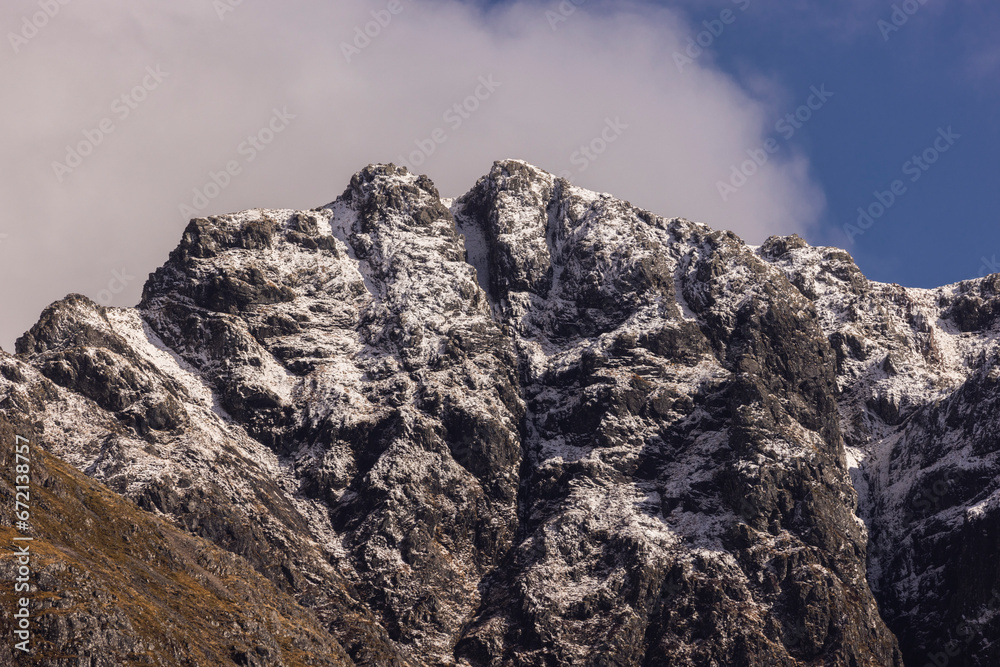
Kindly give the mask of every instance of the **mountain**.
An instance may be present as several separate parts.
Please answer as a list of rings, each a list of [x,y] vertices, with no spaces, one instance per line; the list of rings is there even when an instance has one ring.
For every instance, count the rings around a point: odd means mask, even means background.
[[[39,536],[30,543],[33,610],[37,615],[30,657],[18,651],[8,614],[19,608],[13,585],[6,585],[1,595],[5,641],[0,648],[0,664],[89,665],[96,667],[120,667],[124,665],[304,665],[330,667],[352,664],[350,658],[312,614],[250,567],[245,561],[142,510],[39,448],[32,451],[32,523]],[[0,417],[0,438],[12,443],[20,433],[34,433],[31,423],[14,423]],[[19,561],[6,550],[0,568],[5,583],[17,581]],[[0,528],[4,549],[28,544],[11,539],[21,533],[8,526]],[[0,494],[6,507],[14,506],[15,494],[5,479],[0,485]],[[14,470],[14,447],[5,447],[0,457],[5,470]]]
[[[332,204],[308,211],[260,210],[193,220],[167,262],[149,278],[137,308],[106,308],[76,294],[54,304],[0,361],[0,425],[5,444],[18,434],[36,443],[45,468],[33,530],[48,569],[74,572],[73,578],[37,575],[35,640],[54,664],[300,665],[540,665],[899,666],[1000,664],[1000,494],[998,486],[1000,275],[928,291],[868,282],[844,250],[811,247],[797,237],[773,237],[759,247],[688,220],[661,218],[613,197],[584,190],[520,161],[503,161],[458,200],[442,199],[430,180],[390,165],[370,165]],[[122,585],[157,614],[107,604]],[[92,631],[109,613],[122,620],[111,635]],[[4,480],[0,493],[11,507],[15,490]]]

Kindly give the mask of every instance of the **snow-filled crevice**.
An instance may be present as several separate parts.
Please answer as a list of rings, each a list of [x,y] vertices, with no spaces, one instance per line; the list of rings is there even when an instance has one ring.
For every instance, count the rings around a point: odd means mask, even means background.
[[[343,243],[351,260],[356,262],[358,271],[368,292],[377,300],[382,300],[382,293],[372,275],[371,268],[366,260],[359,258],[351,238],[354,233],[358,213],[341,200],[338,200],[324,208],[329,214],[328,222],[331,235]]]
[[[476,271],[477,282],[492,302],[490,287],[490,275],[489,246],[485,230],[474,220],[463,215],[458,205],[453,204],[451,210],[459,233],[464,236],[464,244],[466,255],[466,260]]]

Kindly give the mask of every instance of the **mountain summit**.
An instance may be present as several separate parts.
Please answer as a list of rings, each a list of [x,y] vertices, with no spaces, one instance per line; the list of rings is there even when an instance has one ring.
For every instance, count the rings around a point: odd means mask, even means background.
[[[928,291],[870,282],[843,250],[811,247],[798,237],[772,238],[759,247],[685,219],[664,219],[609,196],[584,190],[523,162],[504,160],[457,200],[443,200],[430,180],[389,164],[359,171],[334,203],[308,211],[260,210],[192,220],[168,261],[149,278],[137,308],[104,308],[77,294],[51,305],[10,355],[0,352],[0,433],[18,433],[45,449],[55,500],[38,507],[35,627],[39,664],[58,664],[67,655],[93,665],[712,665],[737,667],[923,665],[944,654],[950,666],[1000,665],[1000,574],[994,557],[1000,545],[1000,363],[1000,275]],[[130,586],[143,605],[116,603],[110,571],[132,572],[146,553],[159,554]],[[5,478],[0,493],[13,506],[13,489]],[[15,561],[1,561],[11,580]]]

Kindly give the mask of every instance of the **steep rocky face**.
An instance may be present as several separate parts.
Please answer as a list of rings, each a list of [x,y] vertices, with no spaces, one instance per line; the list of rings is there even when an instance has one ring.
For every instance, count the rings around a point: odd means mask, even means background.
[[[683,221],[657,218],[607,196],[585,192],[520,163],[504,163],[455,204],[459,227],[470,237],[483,239],[473,263],[488,268],[498,319],[510,327],[524,362],[524,392],[527,405],[524,538],[492,590],[496,592],[457,651],[474,664],[487,664],[498,655],[515,664],[811,664],[895,664],[895,641],[882,624],[864,578],[864,532],[852,517],[854,497],[843,458],[834,393],[834,358],[811,305],[780,273],[760,260],[735,237]]]
[[[312,212],[259,212],[192,224],[170,262],[152,277],[144,293],[142,312],[162,339],[211,383],[229,417],[274,452],[292,480],[290,490],[321,507],[314,533],[330,535],[335,569],[350,572],[391,638],[419,660],[444,659],[478,603],[480,578],[510,549],[517,527],[516,503],[521,453],[519,435],[523,406],[517,392],[516,362],[511,345],[495,324],[448,211],[430,182],[395,169],[372,167],[357,175],[344,195],[328,207]]]
[[[321,620],[336,629],[353,655],[391,662],[398,653],[379,621],[359,598],[349,572],[331,566],[331,546],[310,530],[317,508],[289,491],[289,475],[273,452],[252,438],[226,414],[207,382],[156,336],[137,311],[105,309],[80,296],[71,296],[46,310],[38,324],[17,343],[19,354],[31,364],[2,365],[6,398],[0,404],[4,410],[36,422],[39,443],[147,511],[167,516],[182,528],[244,558],[281,589],[305,601]]]
[[[811,247],[793,236],[751,248],[734,236],[683,220],[660,218],[611,197],[585,191],[521,162],[507,160],[456,201],[442,200],[431,182],[390,165],[365,168],[334,203],[309,211],[258,210],[192,221],[166,264],[150,277],[137,309],[106,309],[75,295],[53,305],[0,364],[0,414],[32,424],[38,440],[55,455],[187,533],[211,541],[314,617],[341,660],[374,665],[903,665],[921,665],[959,632],[972,635],[949,664],[992,665],[997,603],[987,591],[1000,577],[988,554],[995,550],[996,341],[998,286],[988,279],[930,292],[869,283],[844,251]]]
[[[981,667],[1000,663],[1000,573],[995,556],[1000,545],[1000,490],[997,453],[1000,442],[998,319],[1000,275],[930,291],[867,282],[844,251],[809,247],[799,240],[793,244],[767,243],[760,253],[775,262],[802,291],[816,302],[826,332],[837,353],[841,416],[854,480],[860,496],[860,515],[870,527],[869,576],[885,619],[899,638],[906,665],[942,664]]]

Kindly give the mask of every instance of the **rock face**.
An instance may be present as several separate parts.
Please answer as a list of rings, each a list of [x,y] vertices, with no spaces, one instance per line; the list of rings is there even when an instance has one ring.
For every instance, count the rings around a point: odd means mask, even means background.
[[[171,522],[192,543],[228,552],[247,600],[285,599],[279,618],[305,618],[294,641],[315,663],[282,652],[281,623],[240,625],[241,664],[513,665],[918,665],[944,655],[950,665],[991,665],[999,662],[1000,592],[997,453],[1000,422],[996,336],[1000,321],[997,277],[930,291],[869,283],[844,251],[810,247],[796,237],[774,238],[759,248],[687,220],[660,218],[612,197],[583,190],[521,162],[506,160],[458,200],[443,200],[431,182],[390,165],[367,167],[334,203],[309,211],[258,210],[192,221],[167,263],[151,276],[136,309],[107,309],[76,295],[52,305],[0,363],[0,418],[30,432],[37,443],[96,482],[65,472],[64,488],[102,483],[119,495],[123,522]],[[66,632],[52,645],[74,656],[96,648]],[[187,563],[177,536],[161,546],[169,562]],[[227,664],[176,653],[162,664]]]
[[[898,638],[906,664],[979,667],[1000,663],[1000,566],[996,558],[1000,545],[1000,358],[997,343],[1000,330],[1000,275],[932,290],[911,289],[868,282],[844,251],[775,242],[766,244],[760,252],[782,270],[799,289],[816,303],[824,330],[836,352],[841,422],[852,475],[860,498],[860,514],[869,528],[869,579],[885,619]]]
[[[752,665],[835,664],[894,664],[896,643],[881,622],[864,577],[865,534],[852,516],[854,497],[843,457],[835,396],[834,355],[820,329],[813,306],[785,277],[732,236],[683,221],[659,219],[607,196],[590,194],[518,163],[501,164],[455,205],[459,228],[485,240],[474,263],[486,267],[498,320],[509,326],[523,362],[523,393],[527,404],[522,539],[456,653],[476,665],[499,658],[508,663]]]

